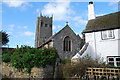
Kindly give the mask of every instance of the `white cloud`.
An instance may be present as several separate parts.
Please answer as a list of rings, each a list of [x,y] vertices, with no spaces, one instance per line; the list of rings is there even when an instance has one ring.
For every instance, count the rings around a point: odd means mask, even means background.
[[[7,25],[9,26],[7,27],[9,31],[13,31],[15,27],[15,25],[13,24],[9,24],[11,25]]]
[[[36,11],[36,13],[40,13],[40,9],[37,8]]]
[[[33,36],[35,33],[28,31],[27,31],[23,33],[25,36]]]
[[[23,29],[28,29],[28,27],[27,26],[23,26]]]
[[[12,32],[5,32],[10,35],[14,33]]]
[[[25,7],[24,5],[28,5],[28,3],[26,1],[22,0],[3,0],[3,3],[7,4],[9,7],[18,7],[22,6]]]
[[[118,5],[120,2],[119,3],[120,0],[114,0],[116,1],[109,2],[108,5],[111,6],[116,5],[118,8]]]
[[[28,27],[26,26],[19,26],[16,28],[21,29],[28,29]]]
[[[53,25],[53,30],[57,29],[55,28],[57,27]]]
[[[88,21],[84,19],[80,16],[77,16],[72,19],[78,24],[86,24],[87,22]]]
[[[58,25],[58,26],[53,25],[53,30],[55,30],[61,28],[63,26]]]
[[[43,11],[42,9],[42,13],[46,14],[44,15],[50,15],[48,16],[55,15],[53,16],[54,20],[67,20],[69,17],[69,15],[74,13],[74,12],[70,7],[70,1],[64,2],[60,1],[62,0],[58,0],[55,2],[51,2],[45,5]]]
[[[7,25],[6,28],[8,32],[15,31],[15,29],[19,29],[24,30],[29,28],[26,26],[20,26],[13,24],[9,24],[11,25]]]
[[[32,43],[29,41],[24,42],[27,44],[28,44]]]
[[[120,1],[119,3],[120,0],[114,0],[116,1],[109,2],[108,5],[113,7],[113,11],[114,10],[118,11],[120,8],[119,9],[120,5]]]
[[[111,0],[111,2],[119,2],[120,0]]]

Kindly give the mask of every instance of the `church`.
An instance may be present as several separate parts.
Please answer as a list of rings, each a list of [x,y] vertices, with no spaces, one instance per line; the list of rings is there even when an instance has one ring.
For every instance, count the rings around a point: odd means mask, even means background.
[[[38,48],[42,49],[43,48],[50,48],[52,47],[56,49],[58,53],[58,56],[61,58],[72,58],[82,47],[84,43],[84,41],[83,38],[82,40],[80,36],[75,34],[75,33],[70,27],[68,24],[68,23],[67,21],[65,27],[58,32],[56,34],[52,35],[52,18],[54,17],[49,17],[43,16],[41,13],[40,17],[37,18],[36,34],[35,41],[35,47]]]

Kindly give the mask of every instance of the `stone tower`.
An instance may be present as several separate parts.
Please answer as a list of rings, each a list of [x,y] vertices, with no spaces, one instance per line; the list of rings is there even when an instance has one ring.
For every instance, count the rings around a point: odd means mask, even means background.
[[[42,12],[40,15],[41,16],[37,18],[36,32],[35,39],[35,46],[36,48],[40,46],[42,44],[51,36],[52,36],[52,17],[50,17],[42,16]]]

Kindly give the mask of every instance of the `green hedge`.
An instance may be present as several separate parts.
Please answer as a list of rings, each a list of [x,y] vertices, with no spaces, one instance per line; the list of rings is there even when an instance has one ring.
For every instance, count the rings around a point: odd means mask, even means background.
[[[19,48],[17,49],[11,54],[8,52],[4,53],[2,57],[4,63],[5,62],[11,62],[13,66],[19,70],[26,69],[25,71],[29,73],[30,73],[32,67],[46,67],[46,65],[54,65],[55,63],[55,62],[57,55],[56,55],[57,53],[55,49],[53,48],[52,48],[41,50],[34,48],[32,48],[24,46],[24,47]]]

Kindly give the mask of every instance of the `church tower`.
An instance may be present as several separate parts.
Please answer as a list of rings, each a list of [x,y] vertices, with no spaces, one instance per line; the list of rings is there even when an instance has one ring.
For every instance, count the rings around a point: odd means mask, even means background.
[[[42,44],[51,36],[52,36],[52,17],[50,17],[42,16],[42,12],[40,15],[41,16],[37,18],[36,32],[35,39],[35,46],[36,48],[40,46]]]

